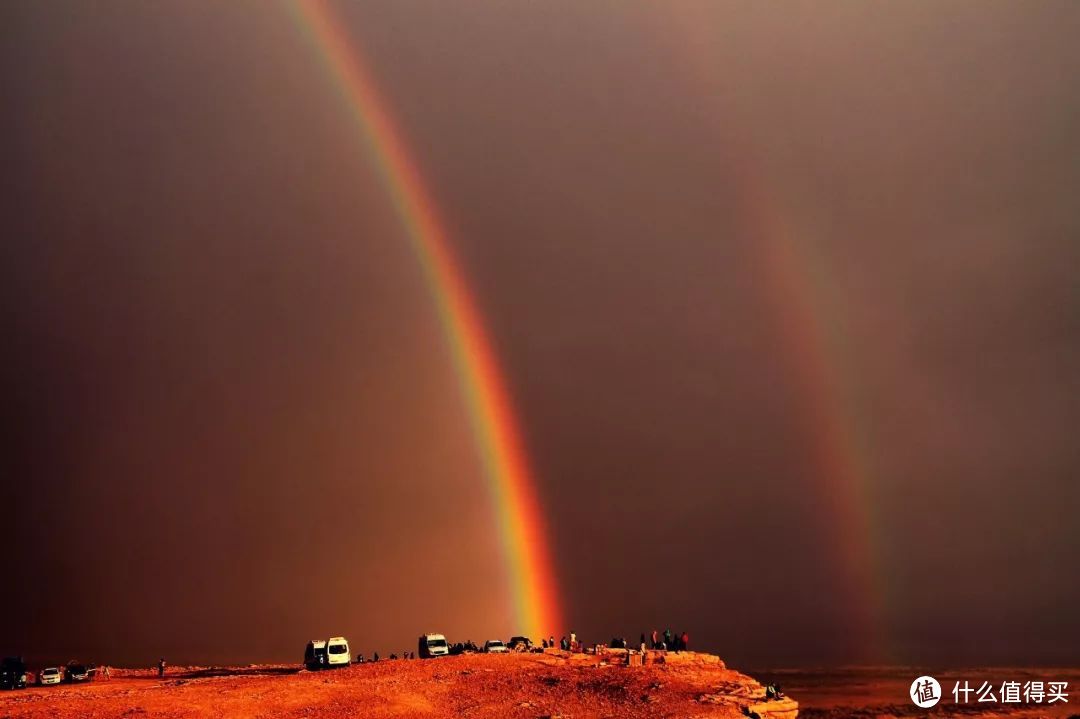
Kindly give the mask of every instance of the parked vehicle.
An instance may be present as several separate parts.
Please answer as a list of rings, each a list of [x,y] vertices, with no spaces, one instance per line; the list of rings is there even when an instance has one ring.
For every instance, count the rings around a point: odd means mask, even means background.
[[[0,663],[0,689],[19,689],[26,688],[28,681],[28,677],[26,665],[21,657],[6,657]]]
[[[533,645],[530,639],[524,636],[513,636],[507,644],[510,651],[521,652],[526,652],[531,651]]]
[[[444,635],[440,634],[426,634],[419,637],[418,646],[418,656],[423,659],[447,655],[449,652],[449,646]]]
[[[59,667],[48,667],[41,670],[37,675],[37,686],[61,684],[63,673]]]
[[[79,683],[89,681],[90,677],[90,673],[87,667],[81,664],[73,663],[66,666],[64,674],[64,681],[68,683]]]
[[[313,671],[324,668],[328,665],[327,642],[324,640],[312,640],[307,643],[304,656],[304,664],[307,669]]]
[[[326,641],[327,661],[327,666],[334,667],[347,666],[350,662],[350,652],[347,640],[343,637],[333,637]]]
[[[484,653],[508,653],[509,650],[505,644],[500,640],[495,639],[493,640],[489,640],[484,644]]]

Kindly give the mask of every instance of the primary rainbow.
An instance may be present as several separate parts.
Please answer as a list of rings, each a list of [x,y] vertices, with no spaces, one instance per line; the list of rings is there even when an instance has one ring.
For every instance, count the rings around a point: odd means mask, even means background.
[[[430,288],[453,357],[495,509],[518,630],[536,638],[562,631],[562,616],[544,523],[534,482],[502,374],[475,303],[453,253],[433,203],[403,139],[358,49],[349,42],[340,22],[325,0],[290,0],[287,4],[309,35],[344,98],[358,130],[369,147]]]

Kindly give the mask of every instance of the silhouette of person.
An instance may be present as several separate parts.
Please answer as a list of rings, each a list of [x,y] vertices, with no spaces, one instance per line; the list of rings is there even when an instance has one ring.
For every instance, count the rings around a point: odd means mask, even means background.
[[[158,668],[159,678],[164,676],[165,673],[166,663],[163,657],[160,657],[158,664]]]

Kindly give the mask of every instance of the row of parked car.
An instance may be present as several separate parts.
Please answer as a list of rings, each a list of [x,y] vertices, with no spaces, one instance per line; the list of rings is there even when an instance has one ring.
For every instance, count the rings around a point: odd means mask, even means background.
[[[39,686],[55,685],[62,683],[76,683],[89,681],[93,670],[84,665],[76,663],[71,663],[62,668],[56,666],[43,668],[35,676],[29,671],[22,657],[6,657],[0,663],[0,689],[8,690],[25,688],[34,682]]]
[[[6,657],[0,664],[0,689],[24,689],[33,682],[40,686],[83,682],[88,681],[96,670],[74,662],[62,667],[47,667],[38,672],[35,677],[30,673],[21,657]],[[511,651],[532,651],[532,643],[527,637],[515,636],[507,643],[497,639],[488,640],[481,648],[470,641],[450,645],[444,635],[432,633],[419,636],[417,656],[422,659],[458,654],[479,652],[490,653],[507,653]],[[323,640],[308,641],[304,655],[304,666],[310,670],[348,666],[352,661],[348,639],[339,636]]]
[[[444,636],[440,634],[429,634],[420,637],[419,655],[424,659],[430,656],[453,655],[475,653],[501,653],[533,651],[533,644],[529,638],[522,636],[514,636],[507,642],[497,639],[487,640],[481,648],[470,640],[465,642],[448,645]]]
[[[534,651],[534,646],[529,638],[522,636],[513,636],[507,643],[497,639],[488,640],[481,648],[470,640],[465,642],[451,645],[449,655],[476,653],[496,653],[527,652]]]
[[[422,659],[458,654],[479,652],[488,653],[508,653],[512,651],[533,651],[532,641],[525,636],[515,636],[507,643],[497,639],[488,640],[481,648],[470,641],[451,645],[443,634],[432,633],[419,636],[417,656]],[[308,642],[305,648],[304,664],[307,669],[314,670],[346,666],[352,662],[348,640],[343,637],[333,637],[326,640],[315,639]],[[356,661],[363,661],[362,656]]]

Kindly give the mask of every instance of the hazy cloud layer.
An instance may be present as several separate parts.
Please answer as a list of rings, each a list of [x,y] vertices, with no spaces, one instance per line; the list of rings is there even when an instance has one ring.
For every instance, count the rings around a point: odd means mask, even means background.
[[[1080,134],[1080,9],[1074,3],[857,3],[346,3],[339,12],[385,93],[436,199],[504,362],[539,479],[570,622],[590,640],[670,626],[743,666],[887,659],[916,662],[1075,663],[1080,637],[1076,523],[1080,378]],[[260,3],[23,3],[0,8],[5,93],[2,245],[8,438],[0,514],[9,540],[0,652],[102,661],[295,659],[309,637],[344,632],[359,650],[401,651],[428,629],[478,641],[514,631],[489,502],[431,297],[365,147],[309,40],[279,6]],[[871,646],[850,624],[861,598],[847,595],[833,527],[841,521],[815,450],[804,357],[794,356],[763,259],[768,225],[783,228],[802,290],[786,298],[817,321],[824,368],[858,447],[882,637]]]

